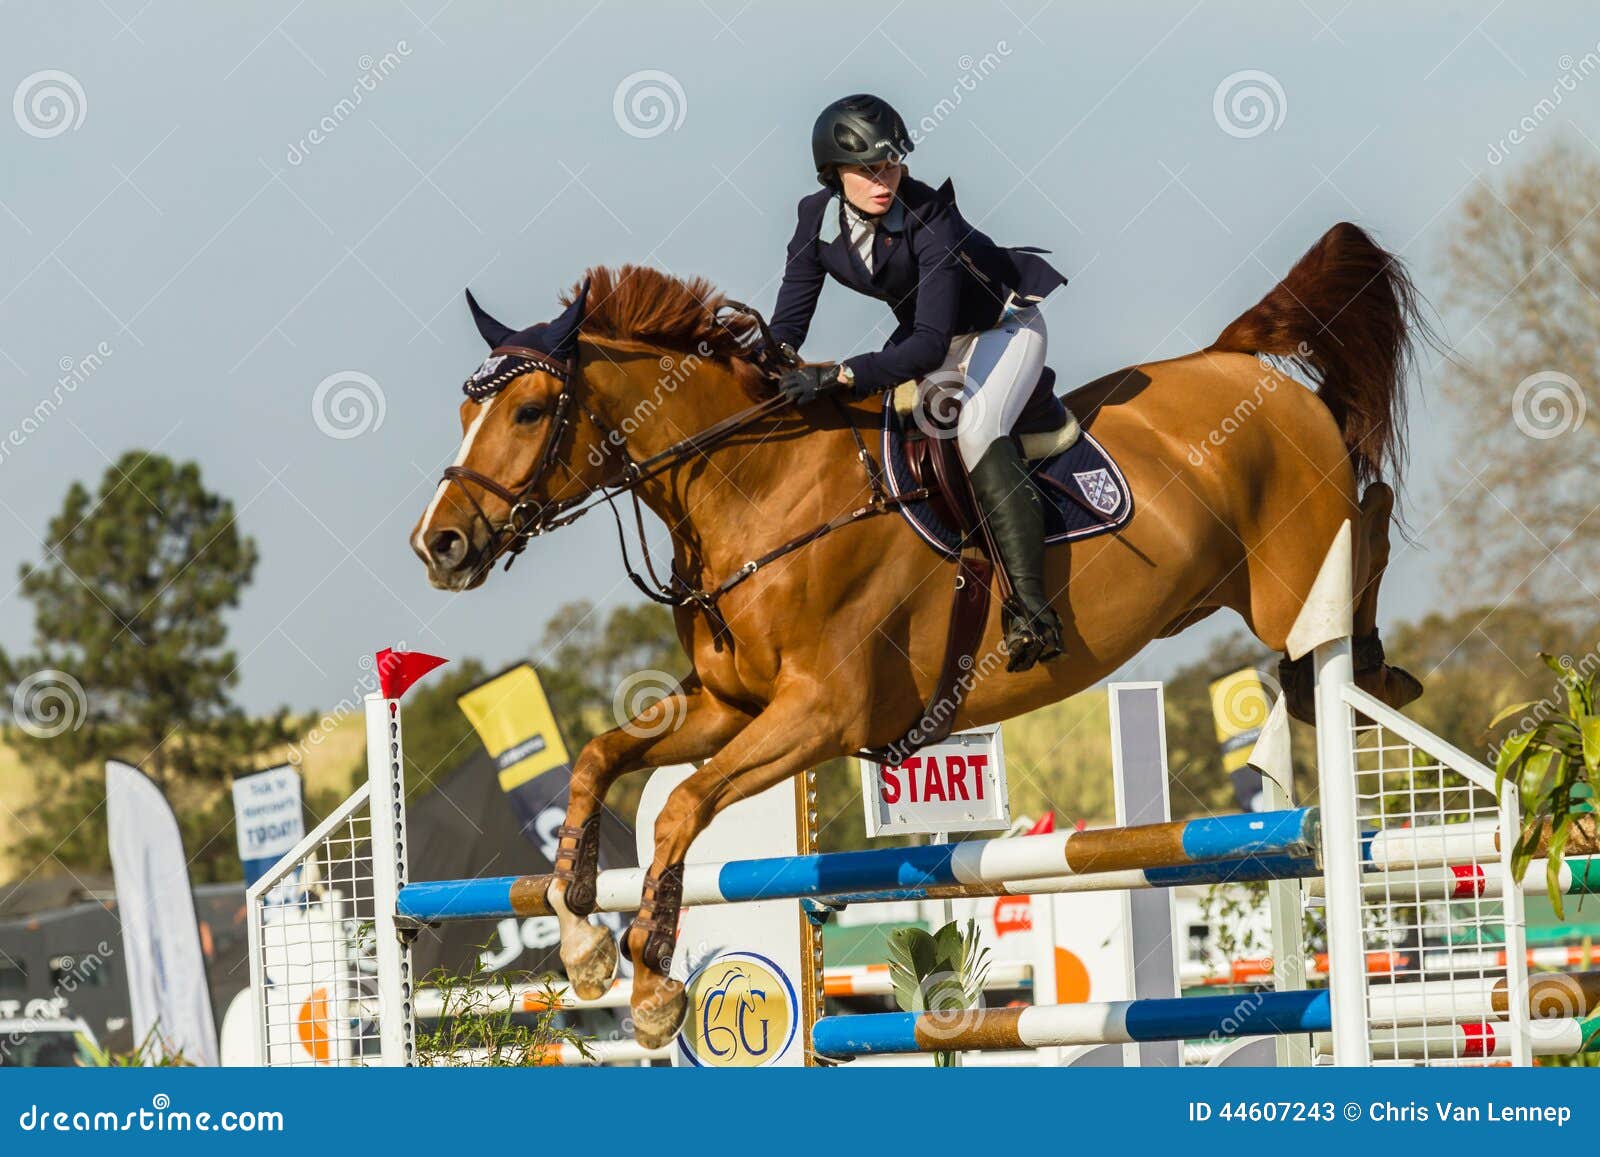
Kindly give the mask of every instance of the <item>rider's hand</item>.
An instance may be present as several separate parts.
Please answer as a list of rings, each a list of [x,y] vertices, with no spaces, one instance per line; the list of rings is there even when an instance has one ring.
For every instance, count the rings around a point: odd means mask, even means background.
[[[841,365],[827,363],[795,367],[784,372],[779,378],[778,389],[782,396],[795,405],[804,405],[825,394],[844,389],[849,384],[841,375]]]

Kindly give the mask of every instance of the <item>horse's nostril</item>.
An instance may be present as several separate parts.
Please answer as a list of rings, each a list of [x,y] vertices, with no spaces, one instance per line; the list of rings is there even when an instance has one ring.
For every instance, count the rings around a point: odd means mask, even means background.
[[[465,536],[456,530],[443,529],[434,533],[428,541],[428,548],[431,559],[436,565],[447,568],[459,565],[467,553],[467,541]]]

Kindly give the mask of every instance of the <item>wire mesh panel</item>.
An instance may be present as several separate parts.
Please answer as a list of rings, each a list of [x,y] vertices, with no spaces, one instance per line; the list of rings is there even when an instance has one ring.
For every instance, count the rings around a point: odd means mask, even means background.
[[[251,974],[258,1063],[271,1067],[382,1064],[382,1046],[377,1019],[367,1015],[377,1004],[377,960],[374,931],[376,907],[370,850],[371,828],[368,785],[363,785],[247,893]]]
[[[1495,776],[1487,767],[1352,686],[1345,687],[1351,766],[1321,769],[1324,776],[1353,772],[1360,829],[1360,926],[1366,966],[1365,992],[1368,1062],[1462,1066],[1530,1063],[1524,925],[1521,890],[1509,885],[1510,853],[1520,816],[1514,786],[1495,794]]]

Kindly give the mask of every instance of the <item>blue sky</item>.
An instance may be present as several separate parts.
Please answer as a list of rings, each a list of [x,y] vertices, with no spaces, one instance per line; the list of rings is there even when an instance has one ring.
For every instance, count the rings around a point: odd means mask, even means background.
[[[0,639],[13,652],[28,647],[32,613],[13,585],[72,480],[97,481],[109,462],[134,446],[200,462],[207,485],[230,496],[263,554],[256,582],[231,620],[248,707],[329,703],[351,693],[360,656],[392,643],[499,664],[528,653],[550,609],[576,596],[631,602],[608,523],[597,518],[539,542],[513,571],[466,597],[431,591],[405,537],[455,446],[457,388],[483,352],[459,299],[467,283],[508,323],[541,319],[585,265],[637,261],[710,278],[733,296],[770,307],[796,200],[812,189],[808,129],[822,104],[849,91],[874,90],[922,127],[913,172],[956,179],[964,212],[1000,241],[1048,246],[1073,282],[1048,302],[1052,362],[1065,382],[1197,348],[1258,297],[1330,223],[1352,218],[1406,257],[1429,296],[1440,297],[1439,256],[1462,199],[1480,180],[1496,181],[1556,134],[1600,140],[1600,77],[1584,75],[1549,115],[1534,111],[1586,59],[1600,65],[1600,17],[1568,5],[1338,3],[912,4],[604,3],[10,3],[0,10],[0,72],[13,112],[0,128],[0,427],[10,432],[0,470]],[[879,307],[832,290],[805,351],[818,359],[874,348],[886,333]],[[1438,563],[1425,528],[1418,549],[1398,550],[1387,585],[1386,618],[1429,610]],[[1416,497],[1457,451],[1429,373],[1413,417]],[[1128,673],[1160,677],[1232,621],[1154,647]],[[63,371],[99,350],[99,364],[42,423],[29,419]],[[331,401],[347,385],[369,403],[341,420]],[[1450,335],[1470,334],[1474,319],[1447,319]],[[1530,116],[1529,144],[1506,140]]]

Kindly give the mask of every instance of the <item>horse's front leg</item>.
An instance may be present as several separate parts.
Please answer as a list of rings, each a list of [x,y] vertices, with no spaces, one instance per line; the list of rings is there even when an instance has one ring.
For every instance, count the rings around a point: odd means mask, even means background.
[[[686,1012],[687,999],[683,983],[669,977],[682,899],[684,862],[695,838],[723,808],[764,790],[844,751],[841,741],[818,723],[829,716],[814,697],[780,696],[707,763],[670,793],[657,822],[655,856],[646,880],[640,908],[627,936],[627,948],[635,968],[632,1007],[636,1041],[647,1048],[661,1048],[678,1033]]]
[[[601,818],[606,794],[619,776],[635,770],[709,758],[750,722],[751,716],[715,698],[691,675],[670,695],[618,728],[595,737],[584,747],[573,770],[565,823],[559,828],[554,880],[547,896],[560,924],[560,954],[571,988],[581,999],[596,999],[607,990],[615,976],[619,950],[607,927],[587,920],[596,907]]]

